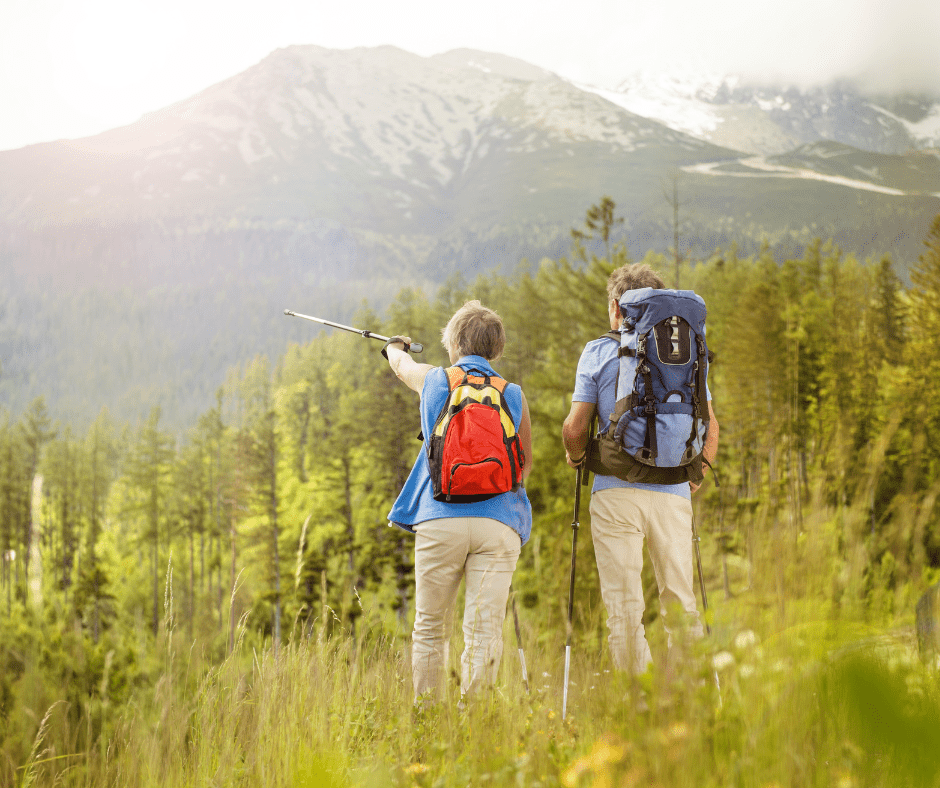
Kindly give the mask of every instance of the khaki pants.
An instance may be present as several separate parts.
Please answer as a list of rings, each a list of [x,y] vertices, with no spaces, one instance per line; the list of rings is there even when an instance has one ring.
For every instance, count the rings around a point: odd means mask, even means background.
[[[643,673],[652,660],[643,624],[644,598],[641,576],[643,560],[643,541],[646,537],[658,588],[661,608],[671,655],[678,623],[688,625],[688,635],[701,638],[702,632],[693,586],[692,510],[690,501],[674,494],[631,488],[610,488],[593,493],[590,506],[592,533],[603,599],[608,614],[609,646],[615,667],[637,675]]]
[[[416,612],[412,641],[412,669],[415,700],[426,693],[438,695],[444,686],[449,622],[461,579],[465,577],[466,587],[463,631],[465,647],[461,659],[461,688],[464,695],[471,694],[481,686],[495,682],[502,652],[502,631],[509,589],[521,546],[520,536],[503,523],[487,518],[463,517],[428,520],[417,525],[415,546]]]

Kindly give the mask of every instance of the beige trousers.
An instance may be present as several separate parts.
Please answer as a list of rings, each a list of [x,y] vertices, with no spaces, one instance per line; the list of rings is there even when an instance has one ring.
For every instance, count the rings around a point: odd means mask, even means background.
[[[463,695],[471,695],[481,686],[492,684],[497,674],[502,652],[502,629],[511,580],[521,548],[520,536],[503,523],[487,518],[463,517],[428,520],[417,525],[415,547],[416,611],[412,642],[412,669],[415,700],[427,693],[438,695],[444,687],[449,625],[461,578],[466,580],[465,606],[463,623],[464,649],[461,659],[461,689]]]
[[[641,576],[644,536],[648,541],[648,548],[659,592],[660,605],[671,657],[678,626],[685,625],[690,636],[702,637],[702,630],[693,587],[692,507],[690,501],[676,495],[633,488],[610,488],[593,493],[590,506],[592,533],[603,599],[608,614],[609,646],[615,667],[637,675],[644,672],[652,659],[643,624],[644,598]]]

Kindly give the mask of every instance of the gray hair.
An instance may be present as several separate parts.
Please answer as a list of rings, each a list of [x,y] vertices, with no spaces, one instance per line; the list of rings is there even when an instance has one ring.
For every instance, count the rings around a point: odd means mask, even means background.
[[[492,362],[500,358],[504,350],[506,339],[503,323],[496,312],[482,305],[479,300],[470,300],[456,311],[442,331],[442,344],[447,351],[455,350],[459,356],[478,355]]]
[[[608,299],[618,301],[625,291],[636,289],[640,289],[648,287],[656,289],[665,289],[665,283],[659,274],[646,263],[635,263],[622,266],[611,273],[607,282],[607,289]]]

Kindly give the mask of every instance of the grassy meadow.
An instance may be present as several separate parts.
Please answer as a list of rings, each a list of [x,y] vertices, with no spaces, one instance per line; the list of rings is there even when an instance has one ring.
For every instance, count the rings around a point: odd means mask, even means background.
[[[907,288],[888,259],[860,262],[831,243],[815,242],[797,259],[775,260],[769,249],[745,259],[731,249],[674,273],[708,303],[709,385],[720,428],[718,471],[694,497],[711,633],[698,642],[678,640],[670,660],[652,574],[646,568],[647,626],[655,666],[636,680],[611,670],[585,496],[581,503],[568,708],[562,713],[574,474],[565,463],[560,436],[581,348],[605,331],[605,279],[628,255],[615,243],[605,259],[587,254],[520,269],[513,280],[493,273],[468,284],[456,276],[434,298],[403,289],[383,319],[365,309],[354,322],[424,341],[429,364],[447,363],[434,340],[456,307],[473,297],[496,309],[507,325],[507,352],[496,369],[525,390],[533,424],[532,540],[524,546],[513,579],[529,686],[524,686],[511,612],[506,618],[500,679],[492,691],[463,705],[454,675],[462,646],[458,623],[453,626],[448,692],[436,706],[413,709],[409,652],[414,593],[412,540],[385,520],[419,450],[416,397],[395,379],[373,341],[323,333],[272,362],[262,356],[231,370],[212,407],[185,436],[164,431],[158,409],[136,427],[116,424],[104,411],[85,433],[53,421],[40,397],[20,418],[0,421],[0,780],[2,788],[455,787],[673,788],[915,788],[940,786],[940,665],[936,649],[921,646],[915,614],[919,599],[940,581],[940,396],[940,222],[937,216]],[[651,254],[647,261],[672,276],[671,261]]]
[[[714,540],[703,538],[711,633],[703,641],[676,645],[677,664],[667,666],[661,618],[647,627],[656,664],[636,682],[612,670],[606,650],[603,607],[582,596],[577,606],[567,713],[562,720],[565,630],[539,632],[520,610],[529,688],[524,687],[511,613],[507,614],[500,680],[490,693],[465,706],[459,703],[460,624],[451,641],[451,686],[440,704],[417,711],[412,706],[407,630],[384,635],[388,622],[366,602],[353,634],[329,607],[303,632],[296,628],[279,651],[248,645],[244,620],[238,625],[233,655],[214,666],[174,626],[172,576],[165,578],[166,625],[158,637],[163,666],[158,679],[113,716],[93,748],[77,753],[60,751],[85,733],[71,728],[60,702],[45,710],[28,760],[17,772],[17,786],[307,786],[313,787],[380,786],[594,786],[738,786],[745,788],[796,786],[934,786],[940,784],[940,684],[936,663],[920,659],[913,619],[914,598],[907,587],[879,600],[880,611],[820,595],[815,578],[827,576],[826,545],[837,536],[832,519],[807,520],[803,543],[765,544],[754,567],[723,561]],[[577,569],[583,581],[594,572],[588,542]],[[79,718],[77,728],[94,727],[97,710],[90,705]]]

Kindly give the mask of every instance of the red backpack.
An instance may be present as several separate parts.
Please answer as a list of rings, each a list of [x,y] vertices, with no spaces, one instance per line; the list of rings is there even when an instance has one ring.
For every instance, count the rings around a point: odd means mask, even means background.
[[[498,377],[471,375],[458,367],[446,368],[450,393],[438,417],[432,434],[426,445],[434,496],[437,501],[457,503],[480,501],[520,488],[525,459],[520,440],[504,397],[507,381]]]

